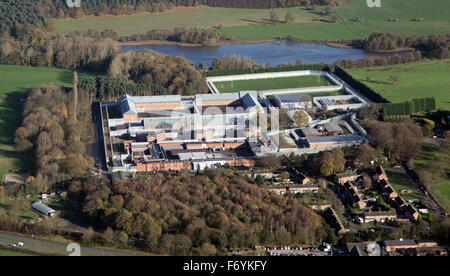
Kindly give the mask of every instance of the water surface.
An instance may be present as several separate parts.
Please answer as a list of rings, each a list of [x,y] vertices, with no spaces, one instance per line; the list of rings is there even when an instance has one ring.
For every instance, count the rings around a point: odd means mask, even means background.
[[[319,63],[323,62],[331,64],[340,59],[350,59],[348,58],[358,59],[370,56],[388,56],[393,54],[388,54],[372,53],[359,49],[337,48],[328,46],[324,44],[308,43],[297,43],[284,41],[282,42],[268,42],[249,44],[235,44],[223,45],[215,47],[190,47],[175,45],[151,45],[129,46],[122,46],[121,48],[124,52],[144,49],[148,49],[164,53],[169,55],[182,56],[194,62],[197,65],[200,61],[211,67],[213,59],[218,57],[222,58],[225,55],[234,54],[242,56],[249,57],[259,64],[266,65],[268,62],[271,65],[294,63],[299,59],[304,63]]]

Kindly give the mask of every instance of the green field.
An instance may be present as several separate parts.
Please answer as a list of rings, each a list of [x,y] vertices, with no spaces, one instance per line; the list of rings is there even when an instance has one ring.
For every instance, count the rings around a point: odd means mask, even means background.
[[[0,257],[5,256],[32,256],[34,255],[19,252],[15,251],[5,250],[0,248]]]
[[[273,78],[265,79],[243,80],[234,81],[218,82],[213,83],[221,93],[227,93],[243,91],[255,91],[276,90],[280,89],[301,88],[311,87],[326,86],[331,85],[329,81],[325,77],[309,76],[299,76],[295,77],[291,77]]]
[[[180,9],[174,9],[164,13],[150,14],[152,13],[143,13],[129,16],[103,17],[88,16],[78,19],[62,19],[54,21],[55,31],[58,33],[68,33],[72,31],[78,30],[97,29],[95,30],[114,29],[121,36],[145,32],[154,29],[172,29],[178,27],[194,27],[209,28],[221,26],[225,27],[257,25],[267,23],[270,16],[270,10],[266,9],[238,9],[216,8],[201,8],[199,9],[190,9],[186,10]],[[307,22],[312,20],[313,15],[306,11],[298,8],[287,8],[285,9],[276,9],[280,18],[284,18],[285,14],[290,11],[294,13],[297,22]]]
[[[431,187],[431,192],[438,202],[445,207],[447,211],[450,211],[450,178],[439,177],[437,182]],[[444,160],[444,153],[440,152],[439,147],[429,144],[423,144],[421,153],[414,163],[417,171],[424,168],[430,161],[435,160]],[[447,165],[447,171],[450,170],[450,164],[446,163]]]
[[[382,0],[382,8],[369,8],[364,0],[338,0],[344,4],[333,10],[332,14],[328,16],[323,13],[324,7],[319,7],[314,11],[301,7],[277,9],[280,20],[284,20],[285,15],[289,10],[295,14],[295,22],[290,24],[269,22],[270,10],[266,9],[232,9],[222,8],[174,9],[164,13],[151,14],[145,13],[123,16],[105,16],[101,17],[89,16],[78,19],[59,19],[54,21],[55,33],[67,33],[77,30],[98,29],[96,30],[113,29],[122,36],[145,32],[154,29],[172,29],[178,27],[197,27],[208,28],[221,26],[219,32],[236,37],[252,39],[272,39],[285,36],[289,34],[307,40],[333,40],[359,38],[365,38],[375,31],[396,33],[408,36],[450,33],[450,6],[447,0]],[[338,17],[338,21],[334,23],[328,23],[320,20],[328,20],[332,16]],[[424,18],[424,22],[413,22],[414,18]],[[389,18],[398,18],[399,22],[389,22]]]
[[[420,194],[416,186],[412,183],[411,182],[405,173],[397,171],[390,170],[386,170],[389,182],[397,193],[398,194],[404,199],[406,200],[413,199],[420,199]],[[413,192],[409,194],[401,194],[402,189],[403,190],[410,190]]]
[[[366,0],[352,0],[350,5],[344,5],[337,8],[331,15],[337,16],[339,20],[335,23],[318,22],[302,24],[303,23],[289,24],[242,26],[229,27],[220,29],[219,32],[236,37],[246,38],[261,39],[284,37],[289,34],[307,40],[332,40],[358,38],[365,38],[374,32],[391,32],[407,36],[418,35],[444,34],[450,32],[450,6],[447,0],[432,0],[428,1],[416,0],[382,0],[381,8],[369,8],[366,4]],[[424,22],[415,22],[411,20],[417,18],[424,18]],[[389,22],[389,18],[398,18],[399,22]],[[316,12],[308,11],[304,11],[313,14]],[[360,18],[360,23],[355,19]],[[348,3],[350,1],[339,1]],[[319,8],[318,11],[324,10]]]
[[[415,98],[428,97],[436,97],[437,107],[446,109],[450,109],[450,60],[445,61],[436,61],[421,63],[413,63],[404,65],[400,65],[381,67],[376,67],[361,69],[348,70],[349,73],[357,79],[370,87],[391,102],[401,102]],[[398,76],[400,80],[396,83],[389,80],[390,76]]]
[[[0,182],[3,181],[4,174],[15,172],[30,171],[34,166],[34,161],[32,157],[16,151],[13,145],[13,136],[16,129],[20,126],[21,122],[22,105],[28,90],[41,84],[52,82],[58,84],[68,87],[72,87],[73,72],[69,70],[64,70],[45,68],[38,68],[19,66],[0,65]]]

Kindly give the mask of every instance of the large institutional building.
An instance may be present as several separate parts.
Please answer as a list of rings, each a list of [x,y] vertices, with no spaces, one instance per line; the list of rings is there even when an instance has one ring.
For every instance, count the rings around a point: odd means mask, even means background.
[[[300,71],[298,72],[277,72],[274,77],[285,74],[300,76],[311,74],[328,78],[335,85],[323,87],[281,90],[275,90],[271,96],[268,92],[246,91],[234,93],[225,93],[199,94],[192,96],[166,95],[162,96],[131,96],[126,94],[115,102],[101,103],[103,137],[107,162],[110,170],[144,173],[149,173],[161,171],[202,170],[207,167],[212,168],[219,165],[240,166],[255,166],[259,159],[269,153],[278,154],[294,154],[313,153],[338,147],[352,147],[365,142],[364,131],[350,117],[346,120],[342,117],[324,120],[310,118],[310,127],[279,130],[278,116],[271,116],[281,109],[287,110],[290,116],[300,110],[307,110],[313,113],[319,110],[339,109],[344,112],[362,107],[365,103],[364,99],[355,91],[335,76],[325,72]],[[268,77],[256,74],[248,76],[238,76],[239,78]],[[213,82],[208,79],[208,86],[214,88]],[[331,96],[340,90],[341,96]],[[238,78],[235,76],[226,76],[225,78]],[[332,93],[324,97],[324,93]]]
[[[115,103],[110,104],[108,110],[113,110],[120,114],[117,119],[109,116],[108,123],[109,137],[105,137],[112,146],[112,152],[121,152],[112,157],[115,169],[139,172],[151,172],[173,170],[178,171],[184,169],[203,169],[207,167],[214,167],[218,164],[234,166],[253,166],[256,161],[248,147],[248,142],[250,138],[257,140],[260,136],[259,127],[252,126],[252,122],[257,121],[259,114],[264,112],[255,93],[248,92],[222,94],[201,94],[190,97],[181,97],[177,95],[133,97],[126,94]],[[114,149],[115,144],[118,148]]]

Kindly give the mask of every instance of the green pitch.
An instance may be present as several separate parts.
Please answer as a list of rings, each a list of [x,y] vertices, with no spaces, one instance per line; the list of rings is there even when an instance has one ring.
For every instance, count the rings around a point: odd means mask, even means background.
[[[326,78],[319,76],[297,76],[295,77],[272,78],[268,79],[245,80],[218,82],[213,83],[221,93],[227,93],[245,91],[256,91],[277,90],[281,89],[302,88],[312,87],[327,86],[332,85]]]

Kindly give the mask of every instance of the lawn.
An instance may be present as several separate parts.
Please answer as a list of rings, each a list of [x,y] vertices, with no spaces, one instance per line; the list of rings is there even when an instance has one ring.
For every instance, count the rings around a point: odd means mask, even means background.
[[[72,87],[72,82],[73,72],[69,70],[64,70],[45,68],[39,68],[19,66],[0,65],[0,182],[3,181],[3,175],[12,172],[30,172],[34,166],[34,161],[32,156],[17,152],[13,145],[13,138],[15,130],[20,126],[21,122],[22,105],[28,90],[41,84],[52,82],[61,85],[68,87]],[[85,73],[80,73],[81,76]]]
[[[401,102],[415,98],[428,97],[432,96],[436,98],[438,108],[450,109],[450,59],[443,61],[436,61],[420,63],[413,63],[404,65],[400,65],[349,70],[347,71],[358,80],[372,88],[378,93],[387,99],[392,102]],[[392,76],[399,76],[399,81],[395,83],[388,79]]]
[[[381,0],[382,4],[381,8],[369,8],[364,0],[353,0],[351,5],[344,5],[337,8],[331,15],[337,16],[339,20],[335,23],[330,23],[322,22],[268,25],[240,26],[223,28],[218,31],[222,33],[237,37],[259,39],[266,39],[271,38],[284,37],[289,34],[307,40],[333,40],[357,38],[365,38],[374,32],[388,32],[395,33],[407,36],[418,35],[445,34],[449,32],[450,28],[450,7],[447,0],[432,0],[428,1],[418,0]],[[308,11],[310,14],[318,16],[318,12],[323,11],[323,8],[319,8],[316,12]],[[424,22],[415,22],[411,20],[417,18],[424,18]],[[398,18],[398,22],[389,22],[389,18]],[[359,16],[360,20],[356,20]]]
[[[311,87],[326,86],[331,85],[329,81],[325,77],[307,76],[298,76],[294,77],[287,77],[277,78],[259,79],[243,80],[220,82],[215,82],[214,84],[218,90],[222,93],[227,93],[243,91],[257,91],[276,90],[280,89],[301,88]]]
[[[423,169],[430,161],[437,160],[445,160],[444,153],[441,152],[439,147],[431,144],[422,144],[422,150],[418,157],[414,162],[416,171]],[[447,211],[450,211],[450,178],[439,177],[432,187],[430,191],[439,203],[445,207]],[[450,170],[450,164],[444,162],[447,166],[447,171]]]
[[[2,249],[0,247],[0,257],[5,256],[32,256],[34,255],[19,252],[15,251],[13,251]]]
[[[173,29],[177,27],[194,27],[209,28],[221,26],[224,27],[260,25],[268,23],[271,10],[267,9],[239,9],[217,8],[181,9],[176,8],[164,13],[158,13],[154,14],[148,13],[144,13],[126,16],[106,16],[102,17],[88,16],[78,19],[60,19],[54,21],[55,33],[69,33],[76,30],[81,30],[94,29],[98,30],[111,29],[117,31],[120,36],[130,35],[136,33],[146,32],[153,29]],[[284,19],[285,14],[290,11],[294,13],[297,22],[307,22],[312,20],[313,15],[303,9],[297,8],[288,8],[284,9],[275,9],[278,13],[279,17]]]
[[[406,200],[413,199],[420,199],[420,194],[416,186],[412,183],[411,182],[405,173],[397,171],[390,170],[386,170],[389,182],[397,193],[398,194],[404,199]],[[403,190],[411,190],[412,192],[413,193],[405,194],[401,194],[402,189]]]

